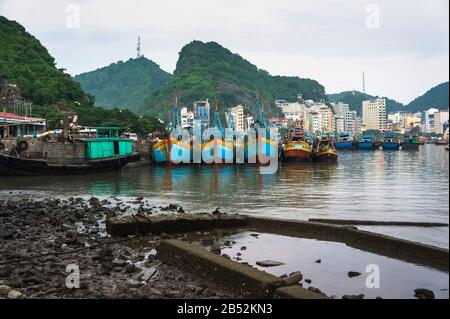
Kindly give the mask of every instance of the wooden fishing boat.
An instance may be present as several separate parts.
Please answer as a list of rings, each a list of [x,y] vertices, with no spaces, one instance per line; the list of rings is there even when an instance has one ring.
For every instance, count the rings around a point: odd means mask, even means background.
[[[63,141],[54,141],[46,139],[39,139],[21,140],[17,142],[17,146],[8,152],[0,154],[0,175],[24,176],[35,175],[81,174],[96,173],[119,170],[128,163],[134,162],[140,160],[140,154],[133,150],[133,144],[131,139],[123,139],[118,137],[108,136],[109,137],[75,138],[66,139]],[[107,128],[114,131],[117,128]]]
[[[226,138],[224,129],[221,122],[218,111],[218,102],[215,100],[214,105],[215,111],[213,119],[213,123],[209,130],[211,134],[209,139],[204,141],[201,146],[202,162],[209,164],[234,164],[234,140]]]
[[[418,150],[420,145],[418,136],[405,135],[403,138],[402,143],[401,141],[402,150]]]
[[[161,137],[157,138],[152,146],[152,155],[153,163],[158,164],[188,164],[192,163],[193,157],[193,152],[191,138],[187,141],[183,138],[183,130],[181,122],[180,110],[178,106],[178,102],[177,99],[173,108],[172,113],[173,118],[172,125],[168,133]]]
[[[385,134],[382,140],[381,145],[384,151],[385,150],[399,150],[400,148],[401,143],[400,139],[394,134],[392,133],[389,133]]]
[[[251,128],[254,130],[255,134],[254,140],[247,138],[245,144],[245,162],[250,163],[267,164],[269,158],[278,157],[279,153],[279,148],[278,141],[272,140],[267,122],[259,100],[257,98],[253,111],[253,116],[254,122]]]
[[[361,136],[358,141],[358,148],[362,150],[373,150],[376,148],[376,144],[375,140],[373,136],[365,135],[366,136]]]
[[[339,134],[336,138],[334,142],[334,145],[336,149],[341,150],[352,150],[356,148],[357,144],[357,142],[353,139],[351,135],[347,133],[343,134]]]
[[[295,162],[310,161],[312,156],[313,147],[311,142],[306,138],[305,133],[303,127],[303,122],[300,122],[300,125],[294,128],[289,134],[286,142],[283,148],[283,160],[289,162]]]
[[[338,153],[333,143],[333,141],[331,137],[326,135],[323,135],[316,143],[313,153],[313,160],[318,161],[337,161],[338,157]]]

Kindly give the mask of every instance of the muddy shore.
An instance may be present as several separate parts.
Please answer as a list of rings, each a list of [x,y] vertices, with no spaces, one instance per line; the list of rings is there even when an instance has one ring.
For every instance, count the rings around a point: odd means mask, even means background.
[[[161,239],[183,239],[186,234],[173,234],[149,235],[142,237],[120,239],[108,237],[105,232],[105,217],[126,212],[128,205],[115,197],[101,201],[97,199],[68,198],[64,200],[56,199],[10,201],[0,200],[0,282],[0,298],[58,298],[184,298],[188,299],[203,298],[240,298],[237,293],[230,291],[160,261],[157,251]],[[68,265],[77,265],[80,273],[80,289],[70,289],[66,287],[66,278],[71,274],[66,271]],[[142,198],[137,198],[132,202],[137,209],[151,211],[159,208],[146,207]]]

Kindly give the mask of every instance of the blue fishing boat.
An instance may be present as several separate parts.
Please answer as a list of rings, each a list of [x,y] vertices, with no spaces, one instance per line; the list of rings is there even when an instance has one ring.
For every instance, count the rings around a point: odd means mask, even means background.
[[[395,134],[391,133],[387,133],[383,138],[381,144],[383,150],[399,150],[401,144],[400,140]]]
[[[218,104],[215,100],[215,111],[212,125],[210,129],[211,134],[209,139],[204,141],[201,146],[202,152],[202,162],[209,164],[230,164],[234,163],[234,143],[232,138],[226,138],[224,130],[219,116],[218,109]]]
[[[376,148],[376,145],[375,140],[373,136],[365,135],[366,136],[362,136],[359,138],[358,145],[359,149],[366,150],[372,150]]]
[[[254,107],[253,112],[253,116],[254,122],[252,127],[255,133],[255,140],[253,141],[247,137],[245,145],[245,160],[249,163],[260,163],[264,164],[267,162],[267,158],[270,157],[278,156],[278,142],[271,140],[270,131],[259,100],[257,100]]]
[[[187,164],[192,163],[193,156],[193,152],[190,137],[188,141],[183,140],[183,130],[181,122],[180,110],[178,106],[177,100],[172,112],[173,120],[168,134],[166,134],[162,140],[158,141],[152,146],[153,162],[157,164]]]
[[[336,138],[334,142],[334,145],[336,149],[341,150],[351,150],[355,149],[356,145],[356,141],[354,140],[350,134],[346,133],[344,134],[339,134]]]

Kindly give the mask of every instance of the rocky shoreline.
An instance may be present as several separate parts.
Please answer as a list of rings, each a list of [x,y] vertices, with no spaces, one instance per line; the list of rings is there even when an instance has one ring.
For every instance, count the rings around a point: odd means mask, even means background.
[[[161,238],[183,238],[184,234],[166,234],[116,240],[107,236],[105,232],[105,217],[125,212],[132,207],[118,199],[112,198],[101,201],[97,198],[85,199],[72,197],[64,200],[57,199],[31,200],[27,199],[0,201],[0,239],[2,243],[0,250],[0,298],[184,298],[188,299],[203,298],[240,298],[236,293],[231,292],[159,260],[157,249]],[[71,271],[74,265],[79,271],[79,288],[67,288],[67,279],[71,287]],[[139,210],[147,209],[142,198],[138,198],[131,203]]]

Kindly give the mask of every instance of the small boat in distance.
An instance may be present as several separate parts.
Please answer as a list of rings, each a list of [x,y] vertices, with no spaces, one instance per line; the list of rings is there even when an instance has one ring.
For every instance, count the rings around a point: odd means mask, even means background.
[[[403,138],[401,145],[402,146],[402,150],[418,150],[420,145],[418,136],[406,135]]]
[[[351,135],[347,133],[343,133],[345,134],[339,134],[336,138],[334,142],[334,146],[339,150],[352,150],[356,148],[356,146],[357,142],[353,139]]]
[[[283,161],[293,162],[310,161],[312,156],[313,147],[311,142],[307,138],[304,131],[303,126],[303,121],[301,121],[299,126],[295,127],[289,134],[285,145],[283,149]]]
[[[362,136],[359,138],[358,145],[359,149],[366,150],[374,150],[376,147],[376,143],[374,137],[369,135],[364,135],[366,136]]]
[[[313,160],[320,161],[337,161],[338,157],[338,153],[333,143],[331,136],[327,135],[323,135],[316,143],[314,147],[313,156]]]
[[[448,145],[449,143],[449,128],[447,128],[442,137],[435,142],[435,145]]]
[[[388,133],[386,134],[385,134],[382,140],[381,145],[384,151],[385,150],[399,150],[401,143],[400,139],[394,134],[392,133]]]

